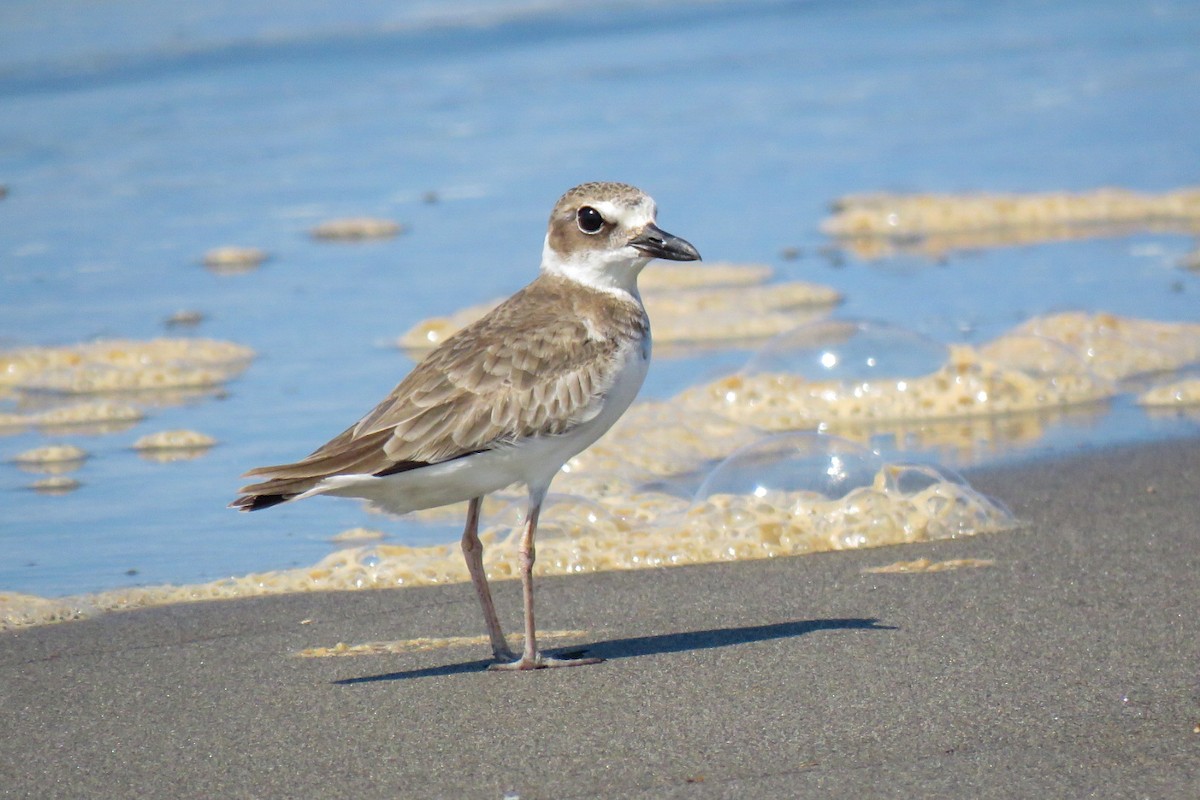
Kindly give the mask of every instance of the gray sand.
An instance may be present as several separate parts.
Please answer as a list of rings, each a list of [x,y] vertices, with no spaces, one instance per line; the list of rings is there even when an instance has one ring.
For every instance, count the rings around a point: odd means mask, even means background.
[[[484,646],[347,658],[297,658],[304,647],[482,632],[470,586],[297,596],[167,607],[0,635],[0,795],[15,797],[465,797],[498,798],[687,797],[1200,797],[1200,469],[1200,442],[1184,440],[971,474],[974,486],[1007,502],[1029,526],[1015,532],[931,544],[742,563],[541,580],[539,627],[586,630],[577,643],[610,660],[602,665],[519,674],[483,673]],[[867,574],[863,568],[919,558],[992,558],[994,566],[924,574]],[[520,586],[508,581],[497,586],[502,612],[515,630]]]

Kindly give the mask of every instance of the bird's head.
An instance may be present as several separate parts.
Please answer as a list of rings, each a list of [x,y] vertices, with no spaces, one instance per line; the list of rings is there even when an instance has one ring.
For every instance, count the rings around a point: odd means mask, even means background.
[[[700,254],[689,242],[665,232],[656,225],[656,206],[652,198],[635,187],[621,183],[595,182],[574,187],[560,198],[551,215],[543,253],[542,270],[563,276],[588,286],[607,291],[623,291],[636,295],[636,279],[642,268],[653,258],[681,261],[700,260]]]

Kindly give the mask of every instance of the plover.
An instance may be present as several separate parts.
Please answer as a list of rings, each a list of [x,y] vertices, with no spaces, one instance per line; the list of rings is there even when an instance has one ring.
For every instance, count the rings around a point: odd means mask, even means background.
[[[299,462],[253,469],[245,475],[264,479],[244,487],[231,507],[251,511],[320,494],[364,498],[396,514],[469,500],[461,545],[481,605],[495,661],[491,669],[528,669],[596,663],[594,658],[553,658],[538,652],[534,622],[532,571],[535,557],[534,538],[541,506],[552,480],[565,462],[597,440],[630,406],[646,375],[651,352],[650,324],[637,288],[637,276],[652,258],[691,262],[701,257],[691,244],[656,227],[656,203],[641,190],[625,184],[600,182],[579,185],[560,197],[550,217],[538,278],[482,318],[452,336],[430,353],[366,416]],[[527,485],[528,508],[520,539],[525,639],[520,658],[509,649],[488,587],[478,530],[482,497],[515,483]]]

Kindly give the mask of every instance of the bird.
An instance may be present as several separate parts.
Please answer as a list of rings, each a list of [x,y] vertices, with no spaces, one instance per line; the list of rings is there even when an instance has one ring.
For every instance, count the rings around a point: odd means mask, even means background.
[[[698,261],[701,255],[691,243],[658,228],[656,202],[643,191],[626,183],[588,182],[570,189],[557,201],[550,215],[538,277],[487,314],[454,334],[426,355],[376,407],[351,426],[298,462],[252,469],[243,477],[260,479],[242,488],[230,507],[249,512],[319,495],[363,498],[395,514],[468,501],[461,547],[483,614],[494,659],[489,670],[524,670],[597,663],[599,658],[550,656],[537,649],[532,575],[538,516],[552,481],[565,463],[604,434],[632,403],[645,378],[651,355],[651,326],[637,287],[638,275],[651,260]],[[527,488],[527,508],[519,542],[525,635],[520,656],[508,647],[489,588],[478,531],[481,503],[485,495],[520,482]]]

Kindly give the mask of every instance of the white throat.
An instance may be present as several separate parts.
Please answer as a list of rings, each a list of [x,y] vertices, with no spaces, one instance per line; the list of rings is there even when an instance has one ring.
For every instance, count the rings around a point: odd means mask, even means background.
[[[637,287],[637,276],[651,259],[632,247],[626,247],[616,251],[603,251],[593,250],[571,253],[564,257],[552,249],[548,234],[544,244],[541,266],[543,272],[560,276],[590,288],[623,297],[632,297],[640,303],[641,299]]]

